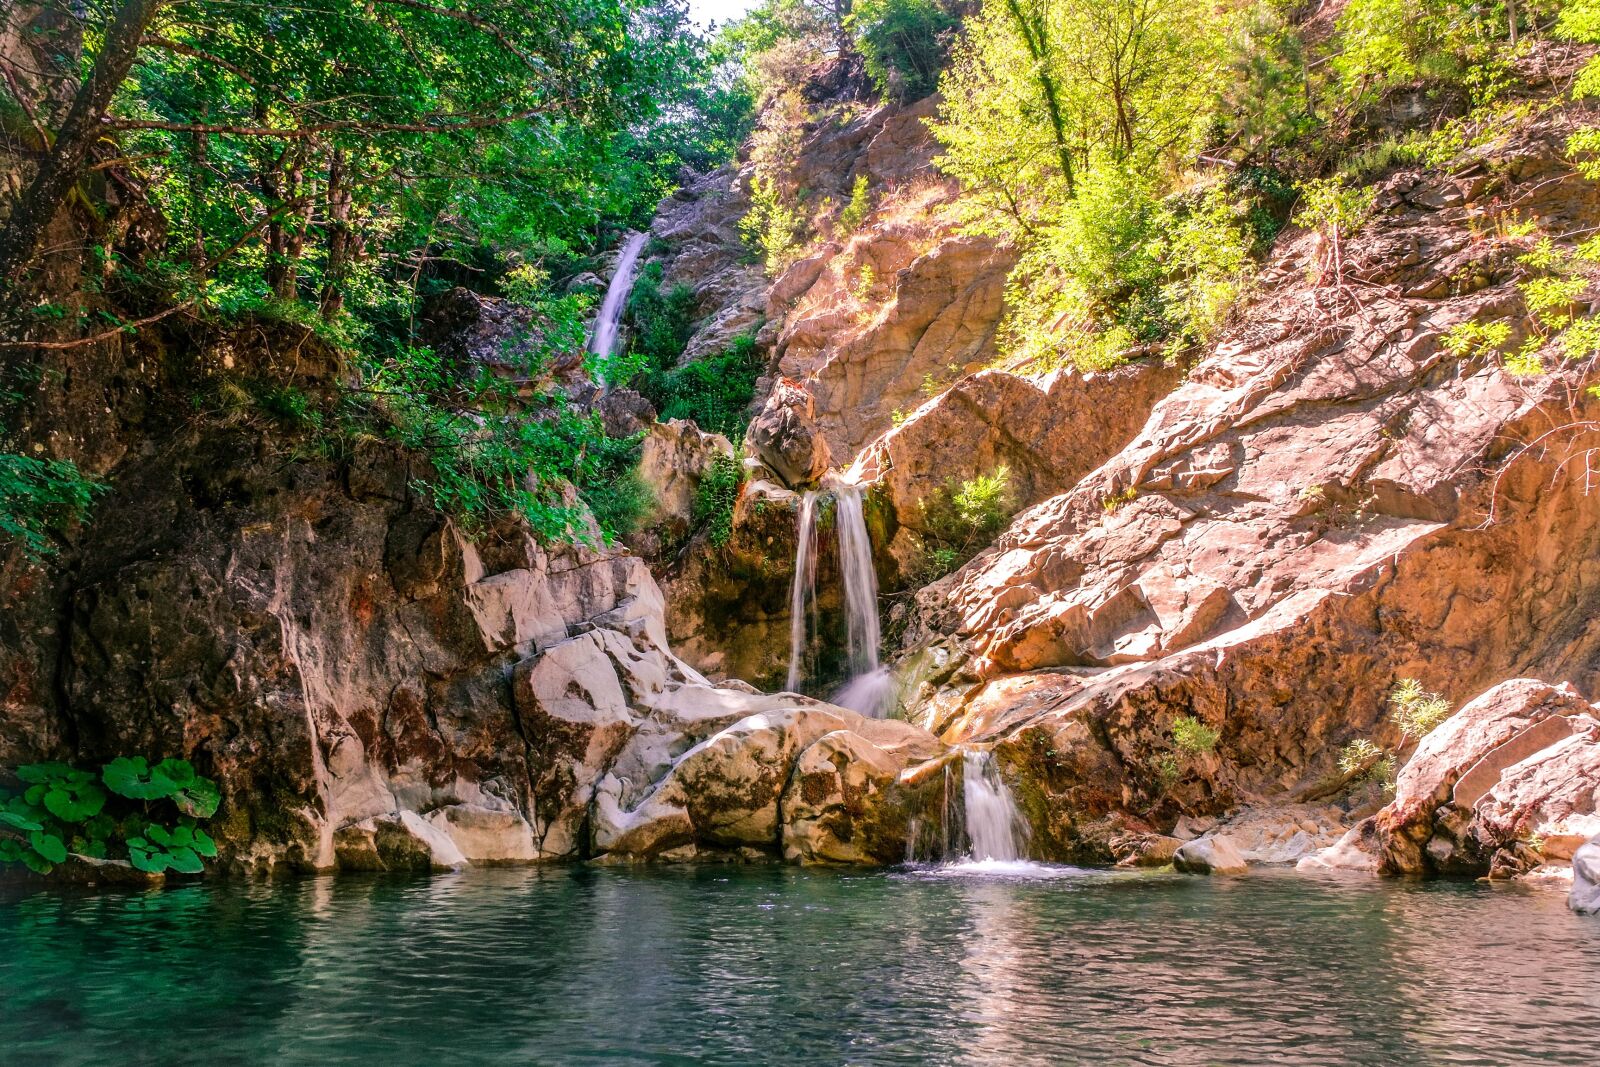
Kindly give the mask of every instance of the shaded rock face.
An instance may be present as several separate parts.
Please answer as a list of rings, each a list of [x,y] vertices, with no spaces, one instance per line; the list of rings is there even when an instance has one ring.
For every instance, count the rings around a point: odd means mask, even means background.
[[[650,511],[637,532],[629,538],[630,547],[652,561],[663,560],[684,545],[693,530],[695,497],[701,480],[717,456],[733,457],[733,447],[723,436],[700,431],[693,422],[675,419],[664,423],[651,423],[643,439],[638,470],[640,478],[652,489],[653,499]]]
[[[746,484],[736,505],[730,541],[722,547],[711,546],[702,532],[672,559],[660,579],[667,601],[667,626],[673,649],[697,669],[712,676],[737,678],[766,690],[783,688],[787,676],[790,639],[790,597],[796,551],[800,495],[772,482],[759,479]],[[821,643],[834,650],[844,648],[843,613],[833,532],[829,527],[819,538],[817,613],[827,631]]]
[[[1455,359],[1440,342],[1455,323],[1518,314],[1514,246],[1472,238],[1468,219],[1494,196],[1522,196],[1553,233],[1576,230],[1597,214],[1593,188],[1564,171],[1560,118],[1536,122],[1480,169],[1445,177],[1402,171],[1380,188],[1377,215],[1344,249],[1354,286],[1345,296],[1307,284],[1315,236],[1283,240],[1250,312],[1152,413],[1134,440],[1070,490],[1023,512],[989,552],[921,594],[901,665],[919,685],[917,719],[948,739],[993,739],[1033,776],[1053,826],[1087,825],[1119,811],[1165,820],[1183,813],[1219,813],[1255,796],[1314,796],[1334,786],[1337,749],[1357,735],[1392,739],[1385,696],[1397,677],[1412,676],[1458,700],[1523,671],[1547,672],[1592,688],[1600,637],[1588,623],[1600,598],[1600,501],[1561,465],[1596,442],[1589,421],[1600,411],[1560,370],[1540,379],[1514,380],[1489,359]],[[1196,716],[1221,734],[1214,757],[1193,761],[1169,789],[1156,772],[1177,715]]]
[[[293,443],[260,428],[194,420],[115,466],[112,493],[56,581],[5,587],[19,619],[55,619],[46,640],[0,644],[0,757],[7,765],[52,757],[90,765],[125,753],[183,756],[221,783],[225,801],[213,825],[228,870],[305,869],[415,870],[599,855],[638,858],[746,849],[808,862],[883,862],[903,855],[906,814],[888,809],[916,800],[896,785],[901,769],[944,750],[925,730],[905,724],[878,724],[805,698],[756,696],[746,685],[714,686],[668,652],[661,594],[642,559],[617,550],[544,549],[511,521],[469,539],[413,493],[417,472],[403,452],[372,442],[344,462],[289,458]],[[805,808],[779,804],[807,751],[826,744],[864,753],[863,772],[827,791],[809,784]]]

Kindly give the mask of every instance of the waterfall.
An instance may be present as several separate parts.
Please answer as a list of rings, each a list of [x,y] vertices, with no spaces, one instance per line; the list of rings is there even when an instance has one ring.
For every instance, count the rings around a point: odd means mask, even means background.
[[[852,680],[879,669],[879,648],[881,637],[878,614],[876,574],[870,538],[865,521],[862,492],[859,486],[840,486],[836,491],[836,518],[840,564],[845,596],[849,665]]]
[[[637,233],[628,237],[622,247],[616,267],[594,327],[589,348],[603,362],[613,356],[625,306],[634,281],[637,260],[648,238],[647,233]]]
[[[839,485],[835,492],[838,545],[846,611],[848,660],[850,680],[833,699],[835,703],[874,718],[884,717],[889,711],[893,694],[890,673],[881,667],[879,657],[881,634],[878,612],[877,583],[871,543],[865,520],[862,489],[856,485]]]
[[[816,553],[816,509],[820,493],[810,490],[803,495],[799,513],[796,560],[790,600],[791,612],[790,657],[787,684],[788,691],[798,692],[801,682],[801,675],[808,634],[807,605],[815,602],[815,591],[817,560]]]
[[[998,768],[989,750],[969,750],[964,751],[963,774],[964,782],[965,824],[971,844],[971,859],[976,862],[1014,863],[1024,858],[1030,830],[1022,818],[1010,791],[1001,778]]]
[[[864,513],[862,489],[857,485],[841,485],[833,488],[840,565],[846,611],[848,681],[831,702],[877,719],[891,711],[893,694],[892,677],[879,661],[881,630],[878,615],[876,573]],[[790,653],[787,688],[798,693],[803,679],[803,667],[809,633],[808,606],[815,608],[818,551],[817,510],[822,494],[812,491],[804,494],[799,508],[795,567],[790,594]]]

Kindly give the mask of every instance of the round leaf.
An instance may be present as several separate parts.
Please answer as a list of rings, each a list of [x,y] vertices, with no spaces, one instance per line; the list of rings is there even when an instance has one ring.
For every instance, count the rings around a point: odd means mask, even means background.
[[[55,780],[68,777],[72,774],[72,768],[58,761],[26,765],[17,768],[15,772],[17,778],[23,782],[33,784],[45,784]]]
[[[51,864],[64,862],[67,856],[67,851],[65,845],[59,837],[39,831],[33,831],[29,837],[29,842],[35,852]]]
[[[172,795],[176,789],[175,785],[163,774],[151,770],[143,757],[120,757],[105,766],[102,777],[107,787],[119,795],[140,800],[158,799]]]
[[[138,837],[128,839],[129,860],[132,866],[141,871],[158,874],[166,868],[166,854],[153,849],[146,839]]]
[[[92,780],[80,782],[68,782],[58,783],[47,792],[43,799],[44,808],[64,822],[73,823],[82,822],[99,814],[106,801],[106,793]]]
[[[204,869],[203,860],[189,847],[177,847],[168,851],[166,858],[168,864],[173,870],[187,874],[196,874],[203,873]]]
[[[174,796],[175,805],[185,814],[197,818],[209,818],[214,815],[220,804],[220,792],[215,782],[205,777],[196,777],[193,782],[186,786]]]
[[[197,853],[206,858],[215,858],[218,850],[214,841],[204,830],[195,829],[193,833],[194,839],[194,848]]]

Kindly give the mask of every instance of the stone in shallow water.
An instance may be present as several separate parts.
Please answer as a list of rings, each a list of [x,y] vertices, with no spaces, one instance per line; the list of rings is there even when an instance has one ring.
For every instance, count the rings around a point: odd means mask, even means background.
[[[1184,843],[1173,856],[1173,863],[1177,870],[1192,874],[1241,874],[1247,871],[1246,862],[1227,837],[1211,836]]]
[[[1573,883],[1569,898],[1569,905],[1573,911],[1583,914],[1600,914],[1600,835],[1596,835],[1574,854],[1572,861]]]

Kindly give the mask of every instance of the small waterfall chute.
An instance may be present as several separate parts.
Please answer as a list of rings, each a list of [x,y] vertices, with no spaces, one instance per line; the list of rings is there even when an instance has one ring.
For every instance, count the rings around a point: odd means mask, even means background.
[[[602,363],[614,356],[626,303],[634,283],[638,259],[648,238],[647,233],[637,233],[628,237],[622,247],[616,267],[592,331],[589,349]]]
[[[998,765],[988,750],[968,749],[963,752],[963,793],[966,829],[970,844],[970,860],[976,863],[1012,864],[1025,859],[1030,833],[1011,792],[1001,776]]]
[[[787,683],[788,691],[799,692],[808,636],[808,608],[815,603],[817,556],[816,546],[817,506],[820,494],[814,490],[803,493],[799,512],[796,560],[790,600],[790,656]]]
[[[845,603],[849,681],[832,699],[834,703],[874,718],[887,717],[893,701],[893,678],[880,661],[881,627],[878,611],[878,586],[870,536],[865,520],[864,495],[860,485],[846,484],[836,487],[835,496],[839,557]]]

